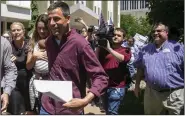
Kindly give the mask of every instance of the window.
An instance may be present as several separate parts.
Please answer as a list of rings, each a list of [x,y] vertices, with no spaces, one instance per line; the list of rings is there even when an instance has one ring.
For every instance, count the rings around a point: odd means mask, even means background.
[[[110,13],[110,17],[113,18],[112,13],[111,11]],[[110,19],[110,18],[109,17],[109,19]]]
[[[96,14],[96,6],[94,6],[94,11]]]
[[[13,23],[11,22],[7,22],[7,30],[10,30],[10,25]]]
[[[130,11],[132,8],[132,3],[133,2],[129,1],[130,5]]]
[[[100,8],[98,6],[98,16],[100,13]]]
[[[4,22],[1,22],[1,36],[3,33],[4,28],[3,30],[3,28]]]
[[[110,18],[109,15],[109,10],[108,13],[108,20]]]
[[[120,1],[121,6],[121,10],[123,10],[123,1]]]

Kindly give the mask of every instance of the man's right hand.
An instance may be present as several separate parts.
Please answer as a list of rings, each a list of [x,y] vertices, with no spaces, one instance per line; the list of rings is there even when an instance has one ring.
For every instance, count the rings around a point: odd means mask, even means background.
[[[2,102],[1,112],[2,112],[6,111],[9,103],[9,95],[5,93],[4,92],[1,96],[1,104]]]

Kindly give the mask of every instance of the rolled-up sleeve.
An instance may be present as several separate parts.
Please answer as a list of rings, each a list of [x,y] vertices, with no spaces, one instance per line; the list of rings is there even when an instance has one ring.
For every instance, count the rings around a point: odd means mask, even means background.
[[[3,53],[2,65],[4,75],[3,73],[3,79],[4,83],[3,92],[8,94],[10,95],[12,90],[15,88],[17,75],[17,69],[14,63],[10,60],[12,52],[12,49],[10,43],[7,41],[5,41]]]
[[[125,48],[125,49],[120,50],[118,53],[122,54],[124,57],[124,61],[122,62],[128,63],[130,61],[131,57],[131,50],[129,48]]]
[[[92,80],[92,85],[90,89],[88,90],[97,96],[98,97],[102,94],[104,89],[108,86],[108,76],[105,72],[103,68],[97,58],[94,52],[90,46],[91,45],[86,45],[83,49],[82,58],[82,62],[89,76]]]

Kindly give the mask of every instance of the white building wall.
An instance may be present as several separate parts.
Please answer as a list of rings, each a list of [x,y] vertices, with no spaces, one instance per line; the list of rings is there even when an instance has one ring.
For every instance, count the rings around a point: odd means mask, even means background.
[[[118,27],[120,27],[120,1],[118,1],[118,20],[117,18],[118,22]]]
[[[79,3],[84,5],[85,7],[86,5],[86,1],[84,0],[75,0],[74,3],[75,4]]]
[[[94,1],[93,4],[93,11],[97,14],[99,15],[101,13],[102,9],[102,1]]]
[[[1,16],[2,20],[10,21],[19,20],[24,20],[26,21],[31,20],[31,11],[30,6],[31,2],[29,1],[6,1],[6,4],[1,3]]]
[[[6,4],[16,6],[30,9],[30,7],[31,1],[6,1]]]
[[[113,16],[114,16],[113,13],[113,1],[108,1],[108,9],[107,18],[108,22],[111,16],[112,20],[113,21],[114,21]]]

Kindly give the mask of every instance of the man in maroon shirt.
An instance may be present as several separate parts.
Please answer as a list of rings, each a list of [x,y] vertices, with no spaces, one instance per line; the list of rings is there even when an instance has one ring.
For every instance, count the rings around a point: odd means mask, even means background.
[[[73,99],[66,103],[57,101],[51,98],[44,94],[42,95],[41,102],[42,104],[40,112],[41,115],[48,114],[57,114],[55,115],[62,114],[83,114],[83,109],[93,98],[101,95],[103,91],[108,85],[108,77],[103,68],[96,57],[96,56],[89,43],[80,35],[73,29],[70,29],[69,25],[70,19],[70,14],[69,7],[66,3],[62,2],[56,2],[51,4],[48,10],[49,24],[49,28],[53,35],[46,40],[46,49],[48,57],[49,69],[49,75],[48,80],[71,81],[72,81],[73,91]],[[92,85],[86,96],[86,73],[92,80]]]
[[[107,47],[99,47],[96,52],[103,67],[109,77],[109,83],[108,88],[105,95],[105,106],[106,114],[111,115],[117,115],[120,104],[123,99],[126,89],[125,84],[126,86],[126,77],[130,76],[129,75],[129,71],[127,67],[127,63],[128,63],[131,57],[131,53],[129,48],[124,48],[121,46],[124,40],[126,34],[124,30],[120,28],[116,28],[114,32],[114,36],[112,40],[112,46],[110,46],[110,44],[108,40],[107,41]]]

